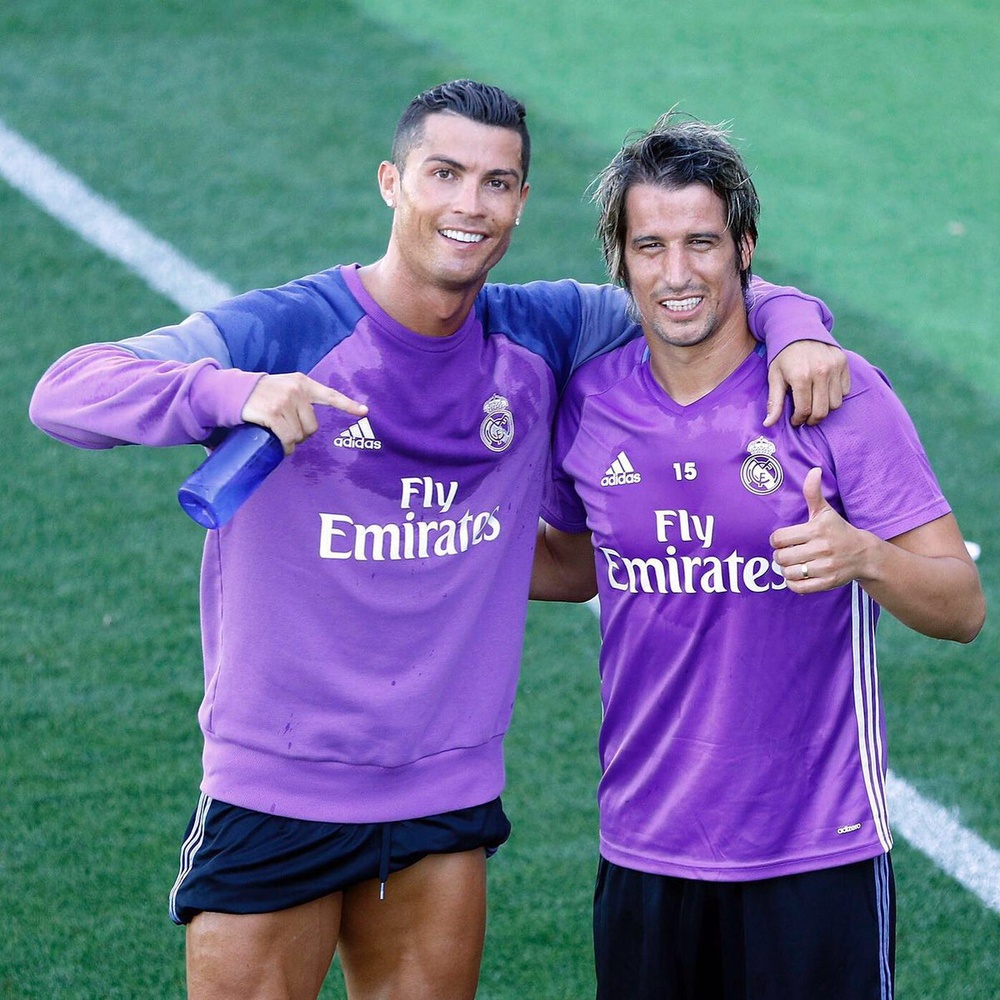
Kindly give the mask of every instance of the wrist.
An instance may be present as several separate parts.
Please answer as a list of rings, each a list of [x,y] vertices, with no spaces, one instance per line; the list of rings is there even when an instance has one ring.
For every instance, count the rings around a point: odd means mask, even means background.
[[[853,578],[863,585],[880,583],[888,579],[889,571],[887,561],[891,551],[891,545],[867,530],[854,528],[858,538],[857,559],[858,572]]]

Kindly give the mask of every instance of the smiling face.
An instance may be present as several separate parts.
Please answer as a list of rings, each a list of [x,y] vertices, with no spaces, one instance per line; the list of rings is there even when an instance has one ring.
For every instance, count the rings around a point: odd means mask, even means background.
[[[515,130],[484,125],[452,113],[436,113],[425,118],[422,138],[409,152],[402,168],[385,161],[379,169],[379,183],[383,198],[395,210],[390,245],[391,253],[417,287],[428,286],[454,292],[478,291],[493,266],[503,257],[528,193],[528,185],[523,183],[520,136]]]
[[[746,333],[746,310],[739,270],[749,266],[753,245],[748,243],[739,254],[727,226],[724,201],[703,183],[674,188],[642,183],[629,188],[626,199],[626,231],[622,255],[630,290],[651,349],[661,346],[691,348],[723,334],[743,337]]]

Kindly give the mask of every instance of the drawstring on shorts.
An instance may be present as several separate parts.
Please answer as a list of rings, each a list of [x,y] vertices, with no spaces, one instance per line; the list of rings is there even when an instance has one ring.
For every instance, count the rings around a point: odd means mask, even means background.
[[[384,901],[385,895],[385,888],[389,873],[389,867],[391,852],[391,823],[387,822],[382,825],[382,842],[380,855],[379,872],[380,887],[379,892],[379,899]]]

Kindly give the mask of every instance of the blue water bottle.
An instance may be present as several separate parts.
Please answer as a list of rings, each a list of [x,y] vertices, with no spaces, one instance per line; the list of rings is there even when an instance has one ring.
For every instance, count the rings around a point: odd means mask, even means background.
[[[227,523],[236,511],[285,457],[281,440],[268,429],[254,424],[245,424],[231,430],[226,437],[185,481],[178,491],[178,499],[185,512],[198,524],[209,529],[218,529]]]

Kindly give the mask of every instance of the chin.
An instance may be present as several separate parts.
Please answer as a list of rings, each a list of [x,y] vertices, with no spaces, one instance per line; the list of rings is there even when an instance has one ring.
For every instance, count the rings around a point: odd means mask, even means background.
[[[434,273],[433,281],[437,286],[446,290],[459,292],[467,290],[471,286],[481,285],[485,280],[489,270],[478,269],[450,270],[441,269]]]

